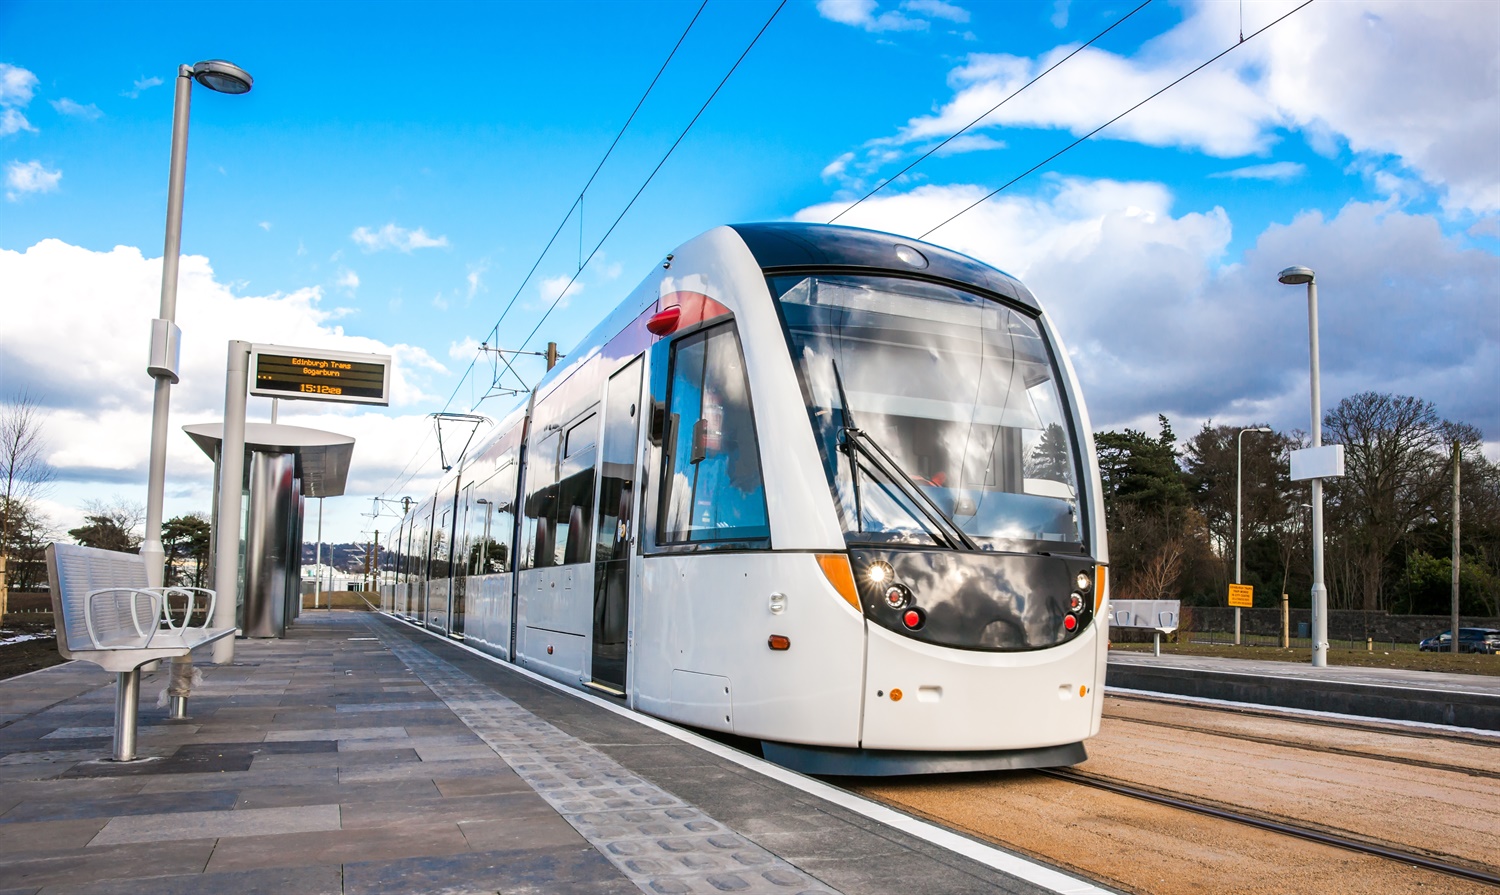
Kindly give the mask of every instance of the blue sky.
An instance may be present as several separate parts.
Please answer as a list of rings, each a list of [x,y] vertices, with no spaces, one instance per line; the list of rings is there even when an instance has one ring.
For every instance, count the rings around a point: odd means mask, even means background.
[[[0,399],[24,388],[45,403],[57,481],[47,509],[66,528],[88,498],[143,500],[150,400],[143,355],[158,300],[173,82],[177,64],[225,57],[257,79],[244,97],[194,88],[179,303],[186,371],[174,394],[168,513],[208,508],[209,467],[177,427],[218,416],[226,338],[393,352],[401,384],[388,411],[284,405],[281,420],[349,432],[359,439],[349,497],[328,505],[331,536],[355,538],[371,495],[417,493],[434,478],[429,411],[467,409],[486,383],[459,379],[505,304],[518,295],[498,342],[516,348],[578,265],[580,226],[575,213],[529,283],[522,280],[700,3],[260,4],[253,7],[10,2],[0,7],[0,305],[11,322],[0,335]],[[1482,2],[1385,3],[1319,0],[930,237],[1021,275],[1055,316],[1078,366],[1097,428],[1152,425],[1162,411],[1187,435],[1204,419],[1306,427],[1305,305],[1273,275],[1294,262],[1320,271],[1326,404],[1364,388],[1420,395],[1500,441],[1500,163],[1500,11]],[[570,347],[672,247],[719,223],[797,218],[824,221],[1138,3],[790,0],[537,335]],[[1229,46],[1277,18],[1299,2],[1153,2],[841,221],[916,235]],[[710,0],[584,200],[581,239],[588,252],[777,6],[768,0]],[[61,345],[79,356],[58,368]]]

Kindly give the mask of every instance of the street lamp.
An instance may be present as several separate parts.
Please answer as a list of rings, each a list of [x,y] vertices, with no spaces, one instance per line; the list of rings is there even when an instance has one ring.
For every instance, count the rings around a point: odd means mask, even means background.
[[[1235,584],[1242,584],[1241,538],[1242,500],[1243,495],[1242,472],[1243,435],[1247,432],[1269,433],[1273,431],[1270,427],[1250,427],[1240,429],[1237,435],[1237,492],[1235,526]],[[1235,606],[1235,623],[1234,644],[1238,647],[1241,643],[1241,607]]]
[[[177,383],[180,352],[180,331],[174,322],[181,236],[181,225],[192,80],[214,91],[231,94],[244,94],[252,88],[253,80],[247,72],[224,60],[208,60],[192,66],[180,64],[176,84],[169,176],[169,186],[159,319],[153,320],[148,374],[155,379],[145,532],[141,552],[146,561],[149,586],[159,587],[164,585],[164,551],[161,539],[167,434],[171,384]]]
[[[232,64],[221,60],[209,60],[190,66],[180,64],[176,84],[169,175],[169,185],[159,318],[153,320],[147,373],[155,379],[145,532],[140,554],[144,557],[149,587],[163,587],[165,555],[161,540],[170,389],[179,379],[180,329],[174,324],[181,236],[181,225],[192,80],[212,90],[230,94],[248,93],[254,81],[249,74]],[[181,657],[173,660],[170,718],[185,718],[187,682],[191,679],[191,657]],[[221,519],[218,537],[222,538],[225,520]],[[225,583],[216,581],[215,586],[223,591]],[[230,583],[228,599],[233,599],[233,587]]]
[[[1312,508],[1312,644],[1311,664],[1315,667],[1322,667],[1327,665],[1327,591],[1324,578],[1323,492],[1321,477],[1312,477],[1311,482]],[[1307,285],[1310,350],[1311,445],[1315,449],[1322,446],[1317,299],[1315,273],[1312,269],[1295,265],[1280,272],[1277,280],[1284,285]]]

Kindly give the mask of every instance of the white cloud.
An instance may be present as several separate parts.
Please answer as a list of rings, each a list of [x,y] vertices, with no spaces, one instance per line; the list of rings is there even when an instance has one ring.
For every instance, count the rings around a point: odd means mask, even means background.
[[[824,167],[819,175],[825,180],[838,177],[844,174],[847,167],[855,158],[855,153],[851,152],[846,152]]]
[[[355,271],[351,269],[343,268],[339,273],[335,284],[352,296],[360,285],[360,279]]]
[[[431,302],[432,305],[439,310],[447,311],[449,307],[449,303],[446,297],[441,293],[436,293]]]
[[[940,0],[906,0],[901,4],[901,8],[907,11],[935,18],[943,19],[962,24],[970,21],[970,14],[968,10]]]
[[[38,79],[35,74],[25,69],[6,63],[0,63],[0,106],[9,107],[25,107],[32,100]]]
[[[468,360],[474,357],[479,348],[480,343],[471,337],[465,337],[462,341],[449,343],[448,355],[450,359],[458,361]]]
[[[977,134],[967,133],[953,139],[935,153],[940,157],[976,151],[998,150],[1006,148],[1006,143],[984,134]]]
[[[1067,26],[1069,18],[1069,12],[1070,0],[1054,0],[1053,11],[1049,20],[1053,27],[1060,29]]]
[[[159,77],[152,76],[136,79],[133,83],[133,90],[122,92],[122,96],[133,99],[138,98],[142,92],[156,86],[163,84],[163,80]]]
[[[84,105],[65,97],[59,100],[54,100],[50,103],[58,113],[68,116],[82,118],[86,120],[96,120],[104,114],[95,104]]]
[[[36,132],[37,128],[33,127],[21,112],[13,108],[5,108],[0,113],[0,136],[6,136],[24,131]]]
[[[29,162],[11,161],[6,168],[7,199],[12,202],[17,201],[23,195],[29,193],[42,193],[56,190],[62,177],[61,170],[48,170],[39,161],[33,160]]]
[[[1263,180],[1285,182],[1301,176],[1306,170],[1303,164],[1292,162],[1277,162],[1265,164],[1243,167],[1227,171],[1213,173],[1207,176],[1215,178]]]
[[[560,308],[567,308],[573,298],[584,291],[584,284],[580,282],[574,282],[569,287],[570,275],[560,275],[542,279],[538,284],[539,297],[545,304],[549,305],[556,299]]]
[[[8,298],[21,306],[47,306],[47,314],[14,315],[0,331],[0,369],[6,370],[7,387],[23,388],[40,397],[48,411],[47,435],[61,479],[52,497],[59,503],[75,507],[104,488],[144,501],[153,383],[144,371],[143,353],[159,301],[161,258],[143,258],[138,248],[122,247],[99,253],[49,238],[23,252],[0,250],[0,276]],[[322,308],[321,290],[310,288],[264,296],[239,296],[217,280],[206,258],[190,255],[182,257],[177,320],[183,331],[182,381],[173,389],[168,464],[168,515],[210,507],[211,463],[180,431],[182,425],[222,418],[225,346],[229,338],[393,355],[393,411],[284,401],[279,421],[351,434],[357,438],[349,494],[375,493],[392,479],[430,429],[417,411],[444,396],[428,391],[428,379],[448,370],[421,348],[354,335],[333,321],[337,314]],[[89,345],[66,365],[55,364],[57,345]],[[267,403],[255,398],[250,403],[250,419],[267,419]]]
[[[272,223],[268,221],[262,221],[258,223],[259,227],[265,231],[269,232],[272,228]]]
[[[471,301],[481,291],[486,291],[483,282],[483,277],[490,267],[487,261],[481,261],[470,265],[466,277],[467,289],[466,302]]]
[[[1331,219],[1312,212],[1264,230],[1244,257],[1229,265],[1224,256],[1233,229],[1224,209],[1176,213],[1172,192],[1162,184],[1051,177],[1039,196],[1003,196],[985,203],[934,234],[932,239],[1020,276],[1053,316],[1083,381],[1086,398],[1097,429],[1126,425],[1162,412],[1177,419],[1270,419],[1280,427],[1307,426],[1306,313],[1302,293],[1276,283],[1276,271],[1295,263],[1317,269],[1319,282],[1325,407],[1367,388],[1433,399],[1444,415],[1477,425],[1493,439],[1500,431],[1500,405],[1493,401],[1494,383],[1500,381],[1500,316],[1494,313],[1493,283],[1500,282],[1500,258],[1444,236],[1438,220],[1370,203],[1349,203]],[[927,186],[867,201],[841,222],[915,236],[987,192],[976,185]],[[800,211],[800,220],[825,220],[838,208],[832,203]]]
[[[394,249],[408,254],[417,249],[437,247],[447,247],[449,244],[446,236],[433,237],[428,235],[423,227],[410,230],[398,226],[392,222],[375,231],[363,226],[356,228],[350,236],[366,253]]]
[[[1392,194],[1407,194],[1391,178],[1418,181],[1437,191],[1448,211],[1500,211],[1500,178],[1495,175],[1495,147],[1500,144],[1500,57],[1492,50],[1498,31],[1493,7],[1484,3],[1395,3],[1384,0],[1351,0],[1309,6],[1109,127],[1099,137],[1231,158],[1267,153],[1288,128],[1298,129],[1318,151],[1336,155],[1341,145],[1364,157]],[[1233,43],[1239,32],[1239,5],[1196,0],[1178,25],[1142,45],[1131,57],[1089,47],[991,114],[979,128],[1054,128],[1082,136]],[[957,132],[1074,48],[1063,45],[1032,59],[1003,54],[973,54],[949,74],[954,96],[935,113],[912,118],[893,136],[868,142],[865,168],[879,167],[891,147],[917,146]],[[1296,0],[1265,0],[1244,3],[1244,29],[1247,35],[1294,9]],[[860,6],[868,19],[874,6]]]
[[[822,17],[832,21],[862,28],[868,32],[928,30],[929,24],[926,20],[909,18],[896,10],[889,10],[875,14],[879,4],[874,0],[818,0],[817,9]]]

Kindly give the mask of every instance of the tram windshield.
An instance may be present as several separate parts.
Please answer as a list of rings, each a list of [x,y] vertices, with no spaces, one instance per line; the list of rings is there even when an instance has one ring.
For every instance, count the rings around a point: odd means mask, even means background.
[[[1078,492],[1079,464],[1052,354],[1038,324],[1025,314],[975,294],[930,282],[878,276],[796,275],[769,279],[778,298],[825,468],[850,543],[927,545],[1007,551],[1082,550]]]

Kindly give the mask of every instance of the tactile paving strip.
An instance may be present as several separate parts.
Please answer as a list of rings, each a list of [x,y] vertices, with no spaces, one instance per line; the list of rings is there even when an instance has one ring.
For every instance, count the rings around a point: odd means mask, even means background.
[[[635,775],[599,751],[560,730],[405,638],[390,635],[372,620],[368,622],[385,645],[566,820],[644,892],[659,895],[729,892],[795,895],[837,895],[836,891],[718,822],[700,810]]]

